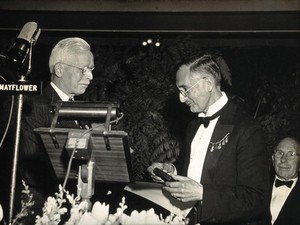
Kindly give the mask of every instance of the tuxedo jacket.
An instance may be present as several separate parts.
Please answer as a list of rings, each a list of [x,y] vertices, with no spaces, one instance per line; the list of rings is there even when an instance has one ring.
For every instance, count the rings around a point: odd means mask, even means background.
[[[286,200],[278,216],[273,225],[299,225],[300,223],[300,183],[299,174],[297,182]],[[272,185],[273,187],[273,182]]]
[[[268,206],[269,186],[269,163],[267,151],[265,147],[264,136],[261,128],[257,122],[256,122],[238,106],[229,100],[223,108],[212,135],[204,163],[202,175],[200,183],[203,185],[203,201],[199,202],[195,205],[197,218],[197,222],[201,222],[201,225],[213,223],[216,224],[251,224],[264,216]],[[198,128],[197,122],[195,118],[191,123],[187,132],[185,148],[179,157],[178,171],[186,177],[190,159],[191,143]]]

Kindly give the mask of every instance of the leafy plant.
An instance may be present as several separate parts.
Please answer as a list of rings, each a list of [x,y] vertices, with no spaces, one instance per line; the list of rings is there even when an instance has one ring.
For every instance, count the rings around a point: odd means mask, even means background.
[[[257,118],[261,123],[265,131],[267,139],[267,144],[269,152],[271,153],[277,137],[290,132],[294,132],[294,135],[298,133],[297,127],[298,129],[300,126],[300,94],[299,90],[300,82],[300,72],[298,69],[295,73],[288,75],[284,76],[280,79],[272,80],[272,79],[261,81],[262,85],[257,89],[256,95],[258,100],[256,110],[256,114]]]
[[[22,189],[21,207],[21,211],[17,213],[15,217],[12,221],[12,225],[22,225],[23,218],[24,218],[29,215],[32,214],[31,207],[34,205],[33,196],[29,189],[29,187],[22,179],[23,191]]]

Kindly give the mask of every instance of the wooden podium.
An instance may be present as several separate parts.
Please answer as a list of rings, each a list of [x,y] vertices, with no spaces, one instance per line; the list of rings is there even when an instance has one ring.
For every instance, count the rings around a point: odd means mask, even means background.
[[[134,179],[128,142],[128,137],[127,132],[109,129],[113,118],[118,120],[118,111],[119,105],[114,103],[104,102],[66,102],[58,101],[55,108],[51,126],[38,128],[34,130],[40,135],[49,157],[51,164],[49,168],[58,179],[64,179],[63,189],[68,179],[77,179],[77,195],[88,202],[94,193],[94,182],[116,182],[129,183],[134,181]],[[103,123],[103,128],[98,129],[90,128],[91,129],[64,128],[56,127],[58,119],[69,119],[78,120],[91,118],[96,119],[105,119],[105,123]]]
[[[129,150],[127,133],[123,131],[100,131],[96,130],[90,132],[90,135],[87,148],[83,150],[78,148],[74,156],[74,160],[70,172],[69,179],[78,179],[78,165],[80,165],[87,161],[92,161],[95,165],[95,170],[94,175],[95,181],[110,182],[125,182],[125,183],[134,181],[131,163],[131,159]],[[54,132],[60,148],[55,147],[51,138],[50,132],[50,128],[38,128],[34,130],[40,134],[48,154],[55,174],[58,179],[62,179],[66,176],[68,164],[70,156],[69,150],[66,147],[70,135],[75,133],[79,134],[84,132],[86,130],[79,129],[55,128]]]

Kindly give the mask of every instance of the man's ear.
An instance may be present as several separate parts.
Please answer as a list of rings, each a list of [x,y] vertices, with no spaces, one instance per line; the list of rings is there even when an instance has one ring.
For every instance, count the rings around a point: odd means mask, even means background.
[[[207,76],[209,77],[204,78],[205,80],[205,85],[207,85],[208,91],[211,92],[213,88],[213,84],[212,86],[213,82],[213,79],[212,81],[211,77]]]
[[[275,158],[273,153],[272,155],[272,163],[274,167]]]
[[[62,69],[63,69],[61,64],[60,63],[56,63],[58,64],[55,64],[54,69],[55,74],[57,77],[61,77],[62,75]]]

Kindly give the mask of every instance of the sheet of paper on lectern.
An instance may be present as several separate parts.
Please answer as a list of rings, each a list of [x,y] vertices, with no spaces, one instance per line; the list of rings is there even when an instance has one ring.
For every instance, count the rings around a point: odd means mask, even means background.
[[[176,215],[181,216],[186,216],[190,211],[196,202],[182,202],[178,200],[173,197],[167,192],[162,189],[162,184],[146,182],[135,182],[135,183],[127,185],[124,189],[151,201],[159,205],[168,210]]]

